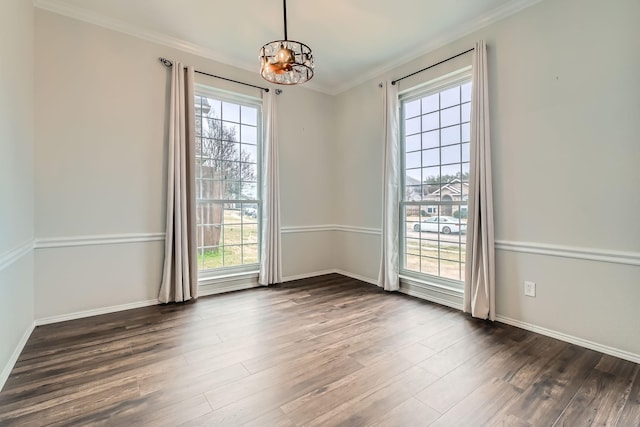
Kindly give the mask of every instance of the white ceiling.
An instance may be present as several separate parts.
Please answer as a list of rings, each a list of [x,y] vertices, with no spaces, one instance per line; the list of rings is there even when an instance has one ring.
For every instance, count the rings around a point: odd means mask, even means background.
[[[316,65],[315,76],[307,85],[314,89],[331,94],[336,94],[402,63],[422,55],[475,30],[505,17],[541,0],[288,0],[287,5],[288,38],[308,44],[313,49]],[[264,43],[283,38],[282,0],[34,0],[34,4],[38,7],[178,48],[248,70],[259,70],[258,51]]]

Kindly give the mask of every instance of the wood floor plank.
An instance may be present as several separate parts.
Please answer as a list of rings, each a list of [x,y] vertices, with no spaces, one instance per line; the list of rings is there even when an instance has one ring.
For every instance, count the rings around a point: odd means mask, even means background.
[[[601,356],[599,353],[572,345],[567,345],[565,349],[555,357],[548,361],[542,373],[510,406],[508,412],[535,425],[552,425],[558,418],[570,402],[596,365]]]
[[[394,427],[417,426],[428,426],[442,415],[432,408],[413,397],[411,397],[399,405],[389,411],[377,422],[373,425],[376,427]]]
[[[206,297],[188,303],[160,305],[37,327],[27,343],[0,395],[0,426],[252,426],[269,427],[359,425],[399,426],[426,425],[482,425],[501,426],[600,425],[640,426],[640,365],[502,324],[473,319],[453,309],[375,287],[336,273],[279,285]]]
[[[506,405],[520,395],[521,391],[512,385],[500,379],[495,378],[484,384],[459,402],[434,422],[431,426],[436,427],[448,427],[454,425],[472,425],[485,426],[496,422],[505,413]]]
[[[419,367],[415,366],[400,374],[383,386],[374,388],[362,394],[353,394],[351,398],[341,402],[338,406],[307,423],[297,424],[308,426],[366,426],[374,424],[392,410],[416,394],[436,378]]]
[[[632,376],[633,380],[633,384],[628,398],[617,422],[617,426],[623,427],[626,426],[640,426],[640,365],[636,365],[635,374]]]
[[[612,374],[594,369],[590,373],[559,417],[554,423],[557,426],[596,425],[615,425],[621,414],[631,391],[633,378],[629,377],[624,382]]]
[[[320,388],[342,377],[349,375],[362,367],[354,361],[348,359],[338,358],[326,364],[305,370],[295,377],[282,382],[275,382],[270,386],[257,392],[253,388],[240,390],[239,394],[234,395],[230,403],[222,404],[220,402],[228,402],[228,395],[226,390],[216,390],[206,393],[207,398],[214,409],[209,418],[216,425],[227,425],[238,426],[249,422],[281,406],[289,400],[305,394],[315,389]]]
[[[336,406],[354,396],[362,395],[377,389],[391,381],[398,375],[411,368],[414,364],[400,359],[379,360],[376,364],[358,370],[333,382],[313,390],[302,396],[283,405],[282,409],[296,424],[305,424],[331,410]]]

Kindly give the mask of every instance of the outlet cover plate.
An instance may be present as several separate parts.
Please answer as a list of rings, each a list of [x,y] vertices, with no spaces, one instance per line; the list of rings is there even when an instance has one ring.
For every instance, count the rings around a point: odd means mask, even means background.
[[[536,285],[534,282],[526,281],[524,283],[524,292],[525,296],[535,297],[536,295]]]

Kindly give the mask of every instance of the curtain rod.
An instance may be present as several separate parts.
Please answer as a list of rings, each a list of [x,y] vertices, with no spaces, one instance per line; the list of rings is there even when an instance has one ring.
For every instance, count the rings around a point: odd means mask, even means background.
[[[267,88],[247,83],[235,80],[220,76],[215,75],[200,71],[194,69],[194,72],[200,74],[208,76],[239,84],[259,89],[266,91],[264,92],[269,92],[271,89]],[[173,63],[172,61],[162,57],[159,58],[161,63],[167,67],[172,67]]]
[[[427,67],[414,72],[392,81],[392,85],[394,85],[398,82],[414,75],[422,72],[441,64],[451,60],[465,54],[474,50],[474,48],[472,48],[465,51],[448,58]]]

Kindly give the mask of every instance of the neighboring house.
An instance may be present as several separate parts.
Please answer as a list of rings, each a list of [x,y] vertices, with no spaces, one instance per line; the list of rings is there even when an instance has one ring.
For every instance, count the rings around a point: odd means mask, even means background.
[[[468,182],[462,182],[458,177],[441,186],[429,185],[421,185],[420,181],[407,175],[406,179],[407,199],[413,201],[425,201],[427,204],[420,206],[410,205],[406,208],[408,216],[429,216],[438,214],[438,204],[429,204],[427,203],[440,201],[447,202],[460,202],[467,203],[469,191],[469,186]],[[440,215],[445,216],[452,216],[459,209],[463,214],[463,218],[466,217],[467,208],[466,204],[458,209],[455,205],[440,205]],[[437,188],[430,192],[429,188]]]
[[[457,202],[462,202],[467,203],[469,191],[469,186],[468,182],[462,182],[458,177],[440,187],[429,194],[423,196],[423,200],[430,201]],[[455,211],[458,210],[455,205],[442,205],[440,215],[447,216],[452,216]],[[436,214],[436,210],[434,206],[427,206],[427,214]],[[466,214],[467,206],[463,205],[459,210]]]

